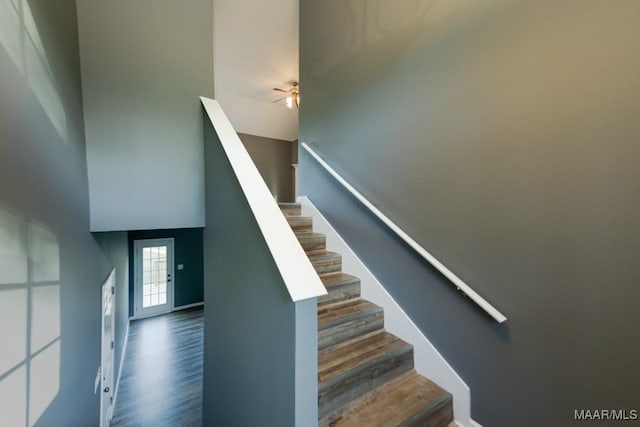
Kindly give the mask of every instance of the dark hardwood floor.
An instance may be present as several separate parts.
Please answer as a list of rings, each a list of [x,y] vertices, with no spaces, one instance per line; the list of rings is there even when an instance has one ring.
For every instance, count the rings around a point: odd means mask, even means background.
[[[202,423],[203,330],[203,308],[196,308],[142,320],[131,321],[128,346],[119,387],[112,427],[133,427],[178,426],[200,427]]]

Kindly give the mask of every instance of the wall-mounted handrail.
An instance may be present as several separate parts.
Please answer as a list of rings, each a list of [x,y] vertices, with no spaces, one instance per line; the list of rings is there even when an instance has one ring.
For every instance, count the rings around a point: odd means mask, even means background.
[[[388,227],[447,278],[461,291],[499,323],[505,322],[508,319],[499,311],[476,292],[449,269],[393,222],[342,177],[307,144],[302,141],[301,146],[325,169],[343,186],[366,207]]]
[[[241,188],[290,295],[293,302],[324,295],[328,293],[276,202],[229,120],[216,100],[200,97],[201,101],[218,137]]]

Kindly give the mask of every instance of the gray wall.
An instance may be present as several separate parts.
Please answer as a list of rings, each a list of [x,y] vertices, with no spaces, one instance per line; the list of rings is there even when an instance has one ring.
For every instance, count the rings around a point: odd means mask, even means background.
[[[94,233],[94,237],[102,249],[106,257],[116,270],[115,280],[116,284],[115,327],[115,335],[114,339],[115,345],[115,364],[114,369],[116,381],[119,370],[123,349],[126,337],[127,327],[129,323],[129,256],[128,237],[127,232],[107,232],[105,233]]]
[[[87,152],[91,201],[92,231],[103,231],[200,227],[204,225],[203,141],[199,96],[213,96],[213,29],[212,0],[193,0],[185,2],[170,0],[111,0],[107,1],[79,0],[78,5],[84,103],[87,134]]]
[[[278,196],[278,201],[288,202],[293,200],[293,172],[292,143],[288,141],[246,134],[239,133],[240,138],[251,157],[272,194]]]
[[[296,371],[314,372],[315,358],[307,359],[307,366],[300,365],[304,361],[296,358],[296,333],[309,337],[316,337],[317,324],[311,320],[317,315],[316,310],[310,312],[304,302],[298,307],[292,302],[259,228],[214,130],[210,124],[205,126],[206,198],[207,224],[204,231],[205,279],[204,388],[204,425],[254,426],[259,425],[280,426],[309,425],[295,423],[304,417],[295,409],[306,407],[297,400],[296,392],[305,397],[310,395],[299,388],[314,383],[307,378],[296,380]],[[317,385],[311,395],[311,407],[317,398]],[[317,424],[317,403],[315,414],[311,413],[312,421]]]
[[[75,1],[66,0],[54,1],[18,1],[0,4],[0,341],[0,423],[9,426],[95,426],[99,421],[99,399],[92,389],[100,361],[101,286],[112,267],[89,232],[89,204],[82,110]]]
[[[640,313],[638,309],[640,265],[634,258],[639,252],[640,112],[639,5],[634,2],[567,1],[479,2],[450,1],[344,2],[301,2],[301,88],[304,95],[300,118],[300,140],[311,144],[350,182],[399,225],[510,318],[500,327],[454,291],[446,281],[370,217],[305,155],[301,154],[301,195],[307,193],[469,385],[474,419],[487,426],[571,425],[575,409],[603,408],[634,409],[639,399]]]

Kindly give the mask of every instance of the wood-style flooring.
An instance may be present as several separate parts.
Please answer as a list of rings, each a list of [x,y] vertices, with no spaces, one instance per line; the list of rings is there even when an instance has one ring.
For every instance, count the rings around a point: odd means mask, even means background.
[[[158,426],[185,427],[200,427],[202,423],[203,335],[203,308],[198,308],[171,313],[166,315],[131,322],[127,347],[114,415],[111,427],[154,427]]]

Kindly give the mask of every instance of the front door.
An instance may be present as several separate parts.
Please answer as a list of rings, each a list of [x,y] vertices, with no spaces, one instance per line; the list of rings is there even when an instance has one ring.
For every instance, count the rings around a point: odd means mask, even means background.
[[[114,374],[114,337],[115,305],[114,301],[115,293],[115,270],[113,270],[102,287],[102,329],[101,371],[100,427],[108,427],[113,414]]]
[[[135,282],[134,303],[134,312],[136,319],[170,312],[173,308],[173,264],[174,238],[167,239],[137,240],[134,243],[135,262],[134,269]]]

